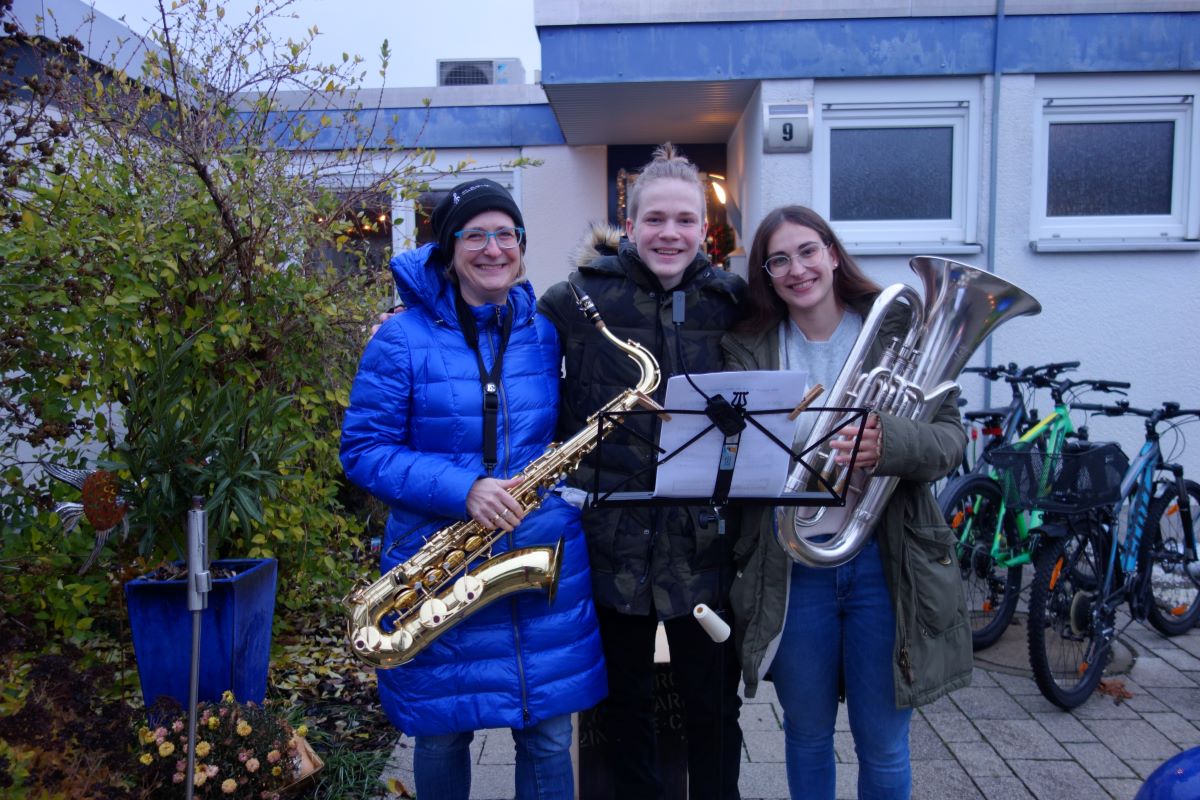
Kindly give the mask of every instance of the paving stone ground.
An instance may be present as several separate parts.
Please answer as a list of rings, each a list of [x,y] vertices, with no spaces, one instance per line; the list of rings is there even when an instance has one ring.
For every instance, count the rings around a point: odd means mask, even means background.
[[[1200,628],[1171,640],[1151,629],[1135,622],[1124,629],[1119,643],[1124,652],[1115,660],[1108,677],[1123,684],[1132,697],[1121,700],[1098,693],[1074,711],[1064,712],[1042,698],[1027,667],[1022,616],[996,646],[977,655],[972,684],[915,712],[910,737],[913,768],[913,800],[1105,800],[1132,800],[1143,780],[1165,760],[1200,743]],[[784,768],[783,717],[769,682],[754,699],[744,702],[741,719],[745,735],[740,782],[742,800],[783,800],[789,797]],[[508,730],[479,731],[473,746],[472,800],[510,800],[513,796],[513,750]],[[837,799],[854,800],[857,762],[843,705],[834,742],[838,760]],[[401,736],[386,774],[412,787],[412,741]]]

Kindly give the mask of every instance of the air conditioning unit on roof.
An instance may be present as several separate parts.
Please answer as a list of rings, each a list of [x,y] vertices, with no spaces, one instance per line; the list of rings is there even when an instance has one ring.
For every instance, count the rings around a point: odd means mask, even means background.
[[[438,80],[437,85],[442,86],[467,85],[503,85],[524,83],[524,70],[519,58],[469,60],[455,59],[438,59],[437,64]]]

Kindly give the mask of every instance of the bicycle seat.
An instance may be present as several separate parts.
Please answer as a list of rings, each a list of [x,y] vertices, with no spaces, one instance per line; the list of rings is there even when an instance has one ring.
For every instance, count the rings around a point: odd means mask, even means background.
[[[1008,408],[995,408],[991,409],[980,409],[967,411],[962,414],[964,418],[971,421],[977,421],[995,418],[996,419],[1002,419],[1008,412]]]

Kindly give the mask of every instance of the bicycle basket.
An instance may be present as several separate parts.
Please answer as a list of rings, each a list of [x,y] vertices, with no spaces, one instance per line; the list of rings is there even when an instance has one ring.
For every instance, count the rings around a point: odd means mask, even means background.
[[[1120,496],[1120,483],[1128,467],[1128,459],[1115,443],[1069,443],[1059,454],[1049,454],[1030,442],[995,448],[985,456],[996,470],[998,481],[1003,489],[1006,503],[1015,509],[1039,509],[1045,511],[1071,513],[1116,503]]]

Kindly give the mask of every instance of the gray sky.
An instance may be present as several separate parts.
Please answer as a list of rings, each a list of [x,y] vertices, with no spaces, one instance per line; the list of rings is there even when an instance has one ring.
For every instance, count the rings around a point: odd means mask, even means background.
[[[435,86],[437,58],[475,59],[516,57],[522,60],[526,83],[533,82],[534,70],[540,68],[540,48],[533,22],[533,0],[306,0],[297,0],[287,9],[299,18],[279,20],[278,35],[297,39],[314,23],[320,32],[314,43],[312,62],[340,63],[343,52],[364,57],[367,70],[366,86],[379,86],[378,53],[382,40],[387,39],[392,52],[387,78],[387,86]],[[151,26],[144,20],[157,18],[156,0],[88,0],[102,13],[117,19],[124,17],[126,26],[141,34]],[[228,20],[242,21],[258,0],[209,0],[210,5],[224,5]]]

